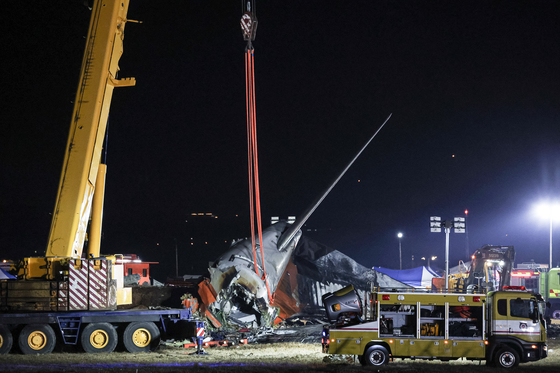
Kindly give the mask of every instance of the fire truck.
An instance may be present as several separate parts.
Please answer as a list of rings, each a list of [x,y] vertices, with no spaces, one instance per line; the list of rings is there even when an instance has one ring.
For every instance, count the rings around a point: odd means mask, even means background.
[[[366,320],[362,319],[364,311],[360,298],[351,285],[334,293],[327,293],[322,297],[327,316],[331,325],[324,328],[322,341],[323,351],[330,354],[357,355],[362,365],[381,366],[396,358],[407,359],[438,359],[443,361],[456,360],[462,358],[469,360],[486,360],[486,364],[507,368],[516,366],[520,363],[534,361],[547,357],[546,326],[544,319],[545,303],[540,295],[526,291],[524,287],[507,287],[502,291],[495,291],[484,294],[444,293],[428,293],[377,290],[371,292]]]
[[[552,320],[557,324],[560,319],[560,268],[549,268],[548,264],[538,264],[533,262],[519,264],[512,272],[512,276],[511,285],[524,286],[532,291],[537,292],[543,296],[546,301],[550,302],[551,307],[546,310],[545,319]]]

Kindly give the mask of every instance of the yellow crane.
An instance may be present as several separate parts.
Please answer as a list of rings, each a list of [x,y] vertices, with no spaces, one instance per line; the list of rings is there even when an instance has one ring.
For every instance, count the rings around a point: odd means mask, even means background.
[[[118,63],[123,51],[123,43],[129,0],[97,0],[93,8],[74,106],[66,149],[45,256],[25,258],[19,272],[20,277],[24,279],[57,279],[61,270],[65,271],[69,259],[81,259],[89,221],[91,216],[87,257],[99,257],[102,213],[106,166],[101,163],[101,156],[112,95],[114,87],[135,86],[135,78],[118,79],[119,68]]]

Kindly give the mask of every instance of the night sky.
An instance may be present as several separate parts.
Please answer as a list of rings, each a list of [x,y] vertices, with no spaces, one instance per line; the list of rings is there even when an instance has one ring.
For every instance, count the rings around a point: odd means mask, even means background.
[[[548,264],[549,222],[532,215],[533,206],[542,199],[560,199],[560,1],[504,1],[269,1],[257,0],[258,29],[255,42],[256,99],[263,226],[268,226],[271,216],[299,215],[339,173],[391,112],[392,118],[305,225],[304,235],[345,253],[363,265],[399,268],[397,232],[402,232],[403,268],[421,265],[420,256],[438,255],[434,264],[444,268],[445,234],[429,232],[429,217],[436,214],[447,220],[468,211],[468,235],[451,233],[450,267],[484,244],[515,245],[518,263],[531,260]],[[136,77],[137,87],[115,89],[109,121],[106,162],[108,166],[102,253],[137,253],[143,260],[161,262],[152,272],[161,281],[175,272],[175,241],[179,255],[180,274],[201,272],[226,249],[230,240],[249,236],[244,57],[245,45],[239,24],[241,0],[167,1],[131,1],[128,18],[144,22],[126,24],[120,77]],[[30,3],[4,0],[0,20],[3,27],[0,158],[0,253],[10,259],[44,255],[90,16],[82,1],[37,1]],[[560,223],[554,227],[554,265],[560,261]],[[210,213],[218,218],[191,217],[192,213]]]

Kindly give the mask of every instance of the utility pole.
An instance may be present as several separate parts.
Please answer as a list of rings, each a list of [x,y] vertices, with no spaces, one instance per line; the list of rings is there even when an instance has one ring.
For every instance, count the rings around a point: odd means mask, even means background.
[[[180,277],[178,275],[178,249],[177,240],[175,237],[174,241],[175,239],[175,246],[176,262],[176,274],[175,278],[176,278]]]
[[[469,238],[468,234],[467,221],[468,211],[467,209],[464,211],[465,215],[465,240],[466,260],[465,262],[469,260],[472,254],[471,253],[469,249]]]

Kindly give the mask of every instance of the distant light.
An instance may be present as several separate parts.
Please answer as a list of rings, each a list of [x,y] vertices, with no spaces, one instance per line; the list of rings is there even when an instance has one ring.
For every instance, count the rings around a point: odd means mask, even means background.
[[[400,232],[397,234],[398,238],[402,238],[403,236],[404,235]]]
[[[534,213],[539,216],[545,219],[555,220],[560,219],[560,204],[557,202],[545,201],[540,203],[534,207]]]
[[[360,178],[359,180],[358,178],[358,183],[361,182]]]
[[[452,157],[455,157],[455,155],[452,155]]]
[[[156,243],[156,245],[159,245],[159,243]]]
[[[464,214],[465,212],[465,215],[468,215],[468,210],[465,210]]]

